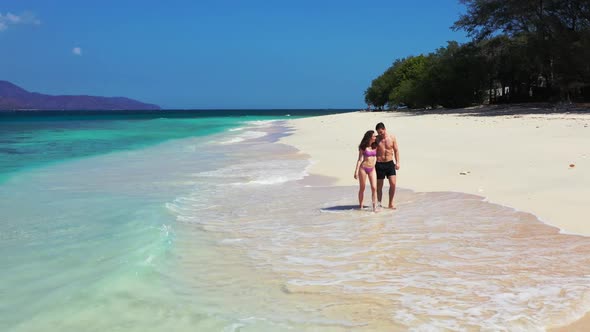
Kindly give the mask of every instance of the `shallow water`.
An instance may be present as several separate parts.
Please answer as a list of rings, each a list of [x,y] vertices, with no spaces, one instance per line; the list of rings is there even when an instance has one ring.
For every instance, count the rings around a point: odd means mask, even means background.
[[[255,113],[260,112],[269,114],[264,116],[229,116],[239,111],[219,110],[215,112],[195,111],[172,111],[144,112],[107,111],[97,112],[84,111],[60,112],[45,111],[35,112],[10,112],[0,111],[0,182],[19,172],[74,159],[148,147],[168,140],[191,137],[203,137],[235,128],[243,123],[250,121],[286,118],[281,111],[249,111]]]
[[[436,330],[532,331],[573,321],[590,309],[590,238],[560,234],[557,229],[539,222],[533,215],[486,202],[482,197],[450,192],[418,193],[401,189],[397,195],[398,210],[375,212],[355,209],[356,187],[309,186],[303,179],[310,161],[292,148],[275,142],[288,131],[281,122],[253,122],[247,126],[203,139],[178,140],[141,150],[116,153],[43,168],[0,185],[0,211],[13,219],[1,232],[0,244],[3,254],[0,265],[8,267],[0,278],[0,326],[2,330],[19,331],[52,330],[68,331],[89,330],[261,331]]]
[[[577,319],[589,308],[590,282],[590,238],[559,234],[557,229],[541,223],[532,215],[486,202],[482,197],[450,192],[417,193],[405,190],[398,193],[398,211],[384,210],[376,214],[368,210],[360,211],[355,208],[355,187],[306,187],[296,182],[260,185],[262,177],[279,179],[279,174],[296,174],[306,163],[288,152],[288,147],[268,147],[252,144],[247,148],[250,156],[269,155],[239,164],[240,174],[250,174],[250,179],[225,179],[226,167],[199,175],[212,183],[199,188],[198,194],[177,199],[171,209],[184,225],[182,233],[190,239],[200,234],[206,234],[226,257],[240,257],[239,263],[207,265],[220,270],[214,274],[214,282],[223,284],[234,276],[252,279],[235,281],[233,300],[219,305],[240,313],[234,323],[260,331],[259,321],[302,330],[318,328],[385,330],[536,330]],[[205,264],[191,264],[191,256],[187,254],[183,266],[188,269],[184,274],[191,276]],[[257,317],[255,321],[242,322],[249,317]],[[260,168],[271,170],[267,173],[259,173]]]

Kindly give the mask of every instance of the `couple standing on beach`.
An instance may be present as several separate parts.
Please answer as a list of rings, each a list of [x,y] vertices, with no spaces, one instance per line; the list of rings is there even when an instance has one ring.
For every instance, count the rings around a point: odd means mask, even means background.
[[[376,124],[376,131],[370,130],[365,133],[359,145],[359,153],[354,174],[354,178],[359,180],[359,189],[358,196],[360,209],[362,209],[366,182],[368,177],[370,183],[372,196],[372,206],[374,212],[378,212],[377,208],[381,206],[383,184],[386,177],[389,182],[389,208],[396,209],[393,202],[396,186],[396,170],[399,170],[399,152],[395,136],[388,133],[383,123]]]

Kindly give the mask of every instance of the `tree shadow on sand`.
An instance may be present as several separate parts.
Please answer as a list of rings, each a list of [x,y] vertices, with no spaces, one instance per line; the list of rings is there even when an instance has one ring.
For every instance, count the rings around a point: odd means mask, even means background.
[[[405,114],[418,116],[421,115],[429,115],[436,114],[443,115],[447,114],[451,115],[470,116],[481,116],[485,117],[490,116],[507,116],[532,115],[563,114],[590,114],[590,103],[565,103],[561,104],[541,103],[523,103],[521,104],[511,104],[485,105],[454,109],[417,109],[404,111]]]

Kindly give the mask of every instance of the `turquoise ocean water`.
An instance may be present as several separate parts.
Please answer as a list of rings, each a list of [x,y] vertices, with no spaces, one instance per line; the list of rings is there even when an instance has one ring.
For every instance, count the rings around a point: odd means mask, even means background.
[[[487,202],[481,197],[459,193],[421,193],[400,189],[396,195],[398,210],[376,213],[356,209],[356,187],[331,187],[305,177],[312,160],[278,140],[292,132],[286,119],[330,113],[325,111],[237,111],[192,113],[187,111],[140,113],[0,113],[0,331],[464,331],[538,331],[572,322],[590,310],[590,238],[563,234],[527,213]],[[351,163],[342,167],[353,169],[356,152],[352,146]]]
[[[163,328],[167,323],[151,325],[151,320],[179,306],[171,289],[174,283],[166,283],[166,275],[173,270],[169,254],[174,245],[173,217],[166,205],[183,194],[194,190],[195,182],[189,175],[193,172],[215,169],[225,158],[223,151],[212,148],[211,141],[232,143],[256,137],[257,133],[243,130],[244,127],[261,125],[269,121],[336,112],[317,110],[231,110],[227,111],[107,112],[0,112],[0,243],[2,272],[0,279],[0,330],[29,331],[97,330],[101,331],[136,326],[137,331],[150,327]],[[121,318],[112,320],[113,314]],[[207,315],[197,311],[195,315]]]
[[[295,117],[330,113],[335,111],[323,110],[224,110],[218,111],[149,111],[143,112],[121,111],[56,111],[0,112],[0,182],[12,174],[27,169],[72,159],[131,149],[137,149],[172,139],[190,137],[200,137],[223,131],[247,121],[267,119],[290,118],[291,114]]]

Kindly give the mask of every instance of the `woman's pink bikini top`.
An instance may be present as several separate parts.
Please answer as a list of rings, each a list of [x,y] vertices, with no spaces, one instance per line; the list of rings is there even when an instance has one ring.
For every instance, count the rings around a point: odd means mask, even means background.
[[[376,150],[366,150],[363,152],[364,156],[369,157],[377,156],[376,155]]]

